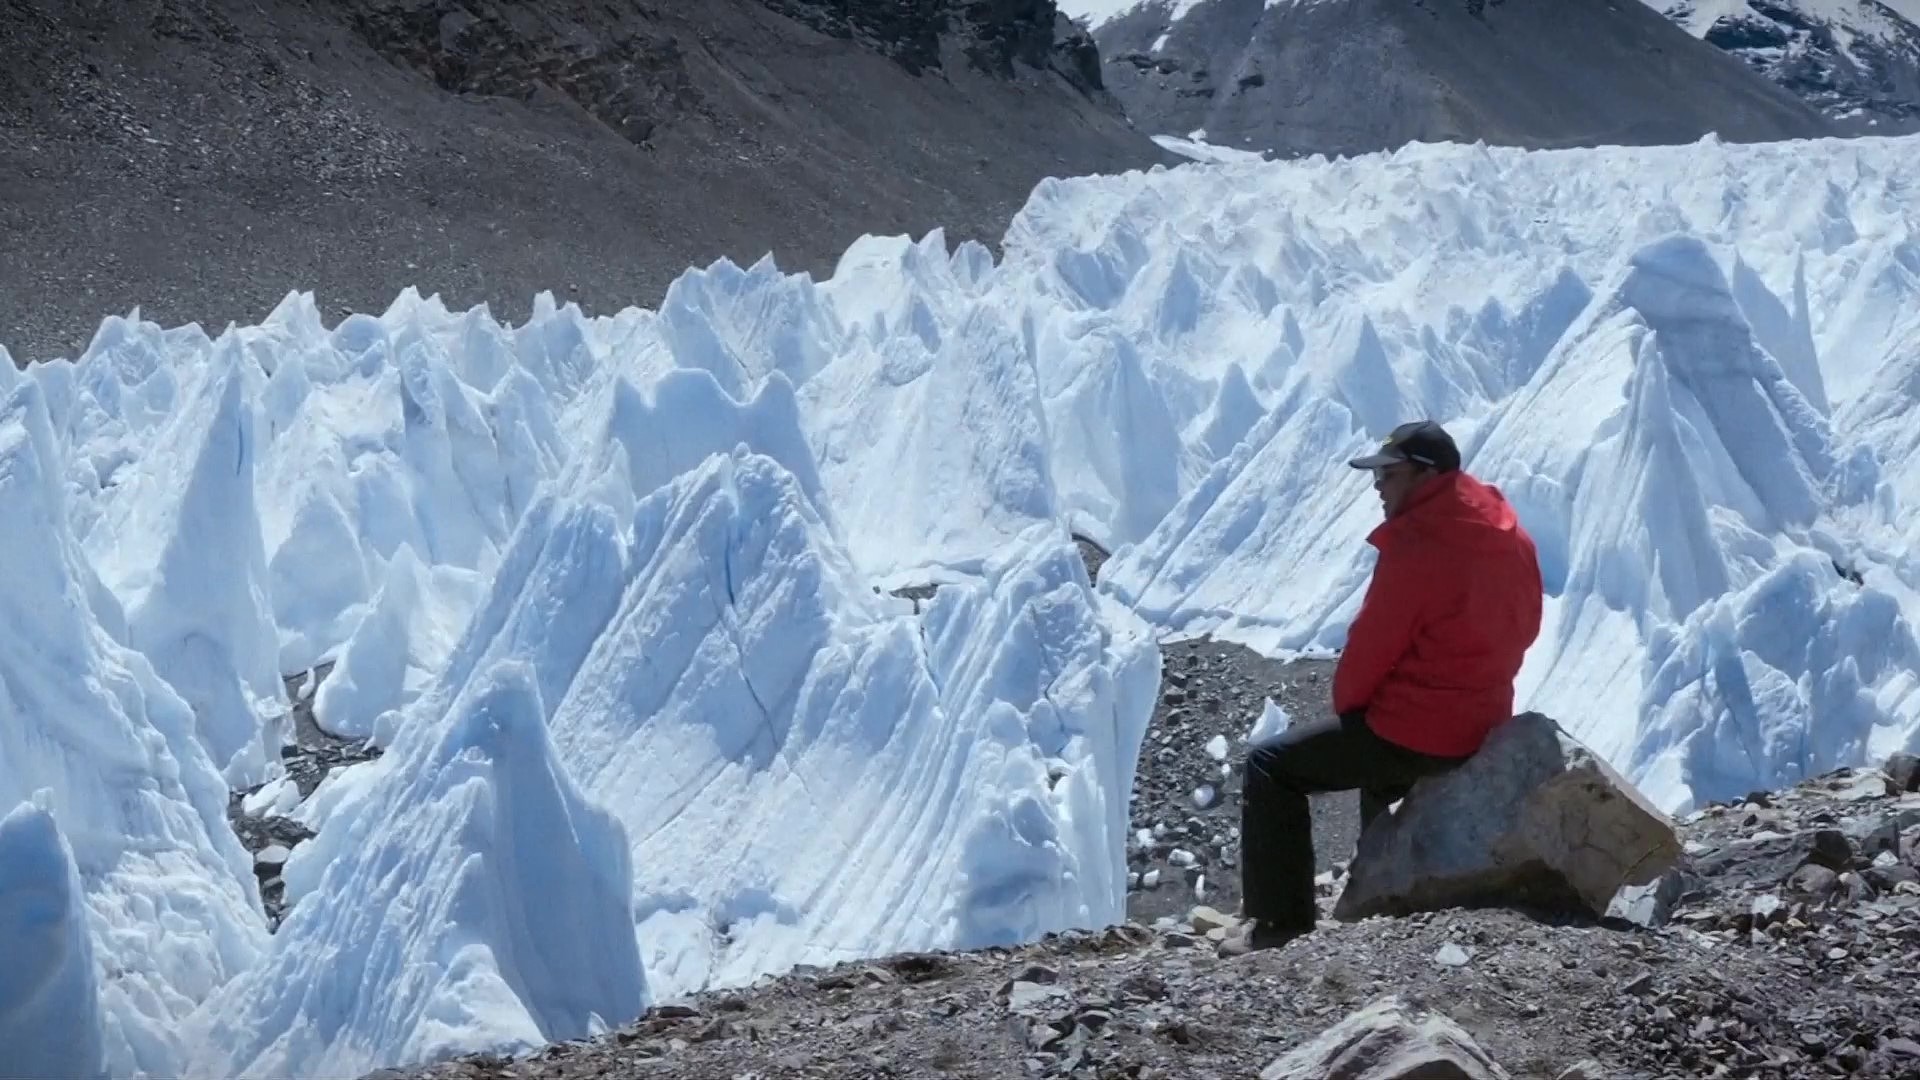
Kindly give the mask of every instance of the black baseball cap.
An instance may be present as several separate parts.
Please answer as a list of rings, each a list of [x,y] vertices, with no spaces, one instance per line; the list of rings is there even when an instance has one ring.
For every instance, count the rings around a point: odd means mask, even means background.
[[[1430,421],[1414,421],[1396,427],[1375,453],[1353,459],[1348,463],[1355,469],[1372,470],[1399,463],[1416,463],[1445,473],[1459,468],[1461,463],[1459,451],[1451,436],[1437,423]]]

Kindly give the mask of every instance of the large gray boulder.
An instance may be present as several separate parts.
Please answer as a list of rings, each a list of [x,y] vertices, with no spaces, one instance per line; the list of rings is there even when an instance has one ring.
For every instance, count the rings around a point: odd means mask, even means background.
[[[1413,1007],[1391,994],[1377,1000],[1267,1066],[1259,1075],[1260,1080],[1507,1080],[1509,1075],[1463,1030],[1445,1016]]]
[[[1543,714],[1525,713],[1496,728],[1473,758],[1451,772],[1416,783],[1394,811],[1378,817],[1362,836],[1333,915],[1343,920],[1454,907],[1513,906],[1581,910],[1601,918],[1621,887],[1651,883],[1679,860],[1683,849],[1672,820],[1646,800],[1623,776]]]

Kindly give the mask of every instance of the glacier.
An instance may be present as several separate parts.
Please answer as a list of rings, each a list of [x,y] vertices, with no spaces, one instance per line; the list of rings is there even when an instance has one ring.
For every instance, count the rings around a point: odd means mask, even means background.
[[[92,1070],[95,1044],[110,1076],[176,1073],[185,1051],[179,1028],[218,988],[256,963],[269,940],[251,862],[226,819],[228,784],[215,766],[191,705],[128,640],[129,629],[115,597],[103,589],[69,523],[61,450],[40,384],[21,378],[0,396],[0,498],[9,509],[0,526],[12,555],[0,573],[0,608],[13,632],[0,657],[0,802],[8,811],[0,884],[0,949],[10,962],[0,980],[0,1031],[9,1035],[5,1051],[23,1061]],[[98,1012],[100,1025],[88,1041],[72,1042],[71,1021],[47,1014],[47,996]],[[71,940],[80,927],[86,944]]]
[[[658,307],[593,316],[543,293],[520,326],[407,289],[385,310],[325,323],[313,295],[294,292],[256,326],[162,328],[135,311],[105,318],[84,355],[0,373],[0,482],[16,557],[0,575],[0,605],[20,630],[0,658],[0,947],[32,961],[0,975],[0,1031],[19,1062],[73,1076],[340,1076],[481,1049],[512,1053],[620,1025],[651,1003],[788,969],[901,950],[984,947],[1125,917],[1128,793],[1158,687],[1161,642],[1209,634],[1280,657],[1337,651],[1365,586],[1378,503],[1344,461],[1410,416],[1446,422],[1474,472],[1506,491],[1540,547],[1548,616],[1520,678],[1521,705],[1555,714],[1672,812],[1920,746],[1920,191],[1907,176],[1917,138],[1728,145],[1543,151],[1420,145],[1351,159],[1233,160],[1042,182],[1009,227],[1001,255],[944,236],[860,238],[825,279],[723,261],[683,273]],[[323,666],[312,723],[381,751],[299,798],[279,757],[295,733],[286,679]],[[233,792],[314,829],[284,866],[289,917],[271,933],[252,864],[225,817]],[[1111,553],[1094,581],[1076,545]]]
[[[9,942],[9,972],[0,985],[0,1046],[7,1047],[7,1075],[72,1077],[93,1080],[107,1076],[99,993],[81,885],[71,849],[52,814],[45,790],[0,819],[0,934]]]
[[[289,894],[299,899],[259,963],[230,981],[191,1020],[186,1075],[357,1076],[396,1061],[422,1061],[477,1049],[510,1053],[595,1033],[636,1014],[649,998],[629,915],[633,875],[621,824],[583,798],[554,759],[531,670],[524,661],[504,661],[486,669],[462,691],[444,725],[414,725],[369,770],[378,773],[313,841],[297,846],[285,869]]]

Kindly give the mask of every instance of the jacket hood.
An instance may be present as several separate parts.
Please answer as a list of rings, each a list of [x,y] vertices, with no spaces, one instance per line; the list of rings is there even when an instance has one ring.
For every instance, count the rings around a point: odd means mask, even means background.
[[[1433,480],[1416,492],[1401,513],[1379,525],[1368,538],[1376,546],[1404,536],[1430,536],[1443,539],[1451,545],[1507,545],[1518,527],[1518,514],[1497,488],[1473,477],[1463,470],[1455,470]]]

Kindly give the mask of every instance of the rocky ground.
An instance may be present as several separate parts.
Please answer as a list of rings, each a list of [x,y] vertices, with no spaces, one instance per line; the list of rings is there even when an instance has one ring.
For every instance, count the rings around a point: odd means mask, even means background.
[[[880,958],[827,970],[805,970],[654,1007],[645,1017],[595,1041],[555,1045],[520,1062],[479,1056],[395,1075],[500,1079],[892,1076],[1136,1078],[1258,1074],[1281,1059],[1355,1012],[1390,995],[1449,1020],[1511,1077],[1772,1076],[1920,1076],[1920,793],[1905,792],[1912,768],[1896,782],[1880,771],[1844,771],[1774,796],[1704,810],[1681,825],[1688,852],[1683,866],[1655,889],[1671,902],[1602,920],[1492,909],[1447,911],[1335,924],[1279,948],[1232,960],[1218,960],[1206,937],[1221,920],[1202,910],[1178,929],[1157,931],[1139,924],[1061,935],[1021,948]]]
[[[1331,658],[1276,662],[1237,645],[1202,639],[1164,645],[1162,692],[1143,745],[1131,805],[1129,917],[1143,924],[1186,913],[1198,903],[1232,913],[1239,905],[1240,800],[1248,735],[1271,699],[1298,722],[1331,714]],[[1358,834],[1358,798],[1353,792],[1313,797],[1316,852],[1321,870],[1329,871],[1351,857]]]
[[[293,847],[314,835],[305,825],[278,812],[297,800],[288,795],[285,800],[275,798],[272,790],[257,788],[231,794],[228,815],[236,834],[254,857],[270,927],[277,928],[285,916],[286,904],[280,870]],[[295,741],[281,750],[287,784],[291,784],[301,800],[313,794],[330,771],[376,758],[379,751],[354,740],[341,739],[321,729],[312,716],[314,695],[333,665],[330,661],[309,672],[286,678],[286,687],[293,714]],[[277,783],[266,786],[278,790],[285,786]]]

